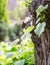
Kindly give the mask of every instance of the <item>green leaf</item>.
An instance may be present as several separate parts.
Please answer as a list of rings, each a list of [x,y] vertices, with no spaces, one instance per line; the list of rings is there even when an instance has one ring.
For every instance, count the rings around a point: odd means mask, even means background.
[[[41,19],[41,17],[39,17],[36,22],[36,25]]]
[[[21,36],[21,40],[25,40],[31,38],[31,34],[29,33],[25,33]]]
[[[4,55],[4,51],[0,51],[0,56],[3,56]]]
[[[43,23],[38,23],[35,30],[34,31],[36,35],[40,36],[44,31],[46,24],[45,22],[41,22]]]
[[[30,6],[29,5],[30,2],[31,4],[32,0],[23,0],[23,5],[26,7]]]
[[[48,3],[45,7],[46,10],[48,7]]]
[[[41,17],[41,19],[43,22],[46,18],[44,13]]]
[[[31,34],[29,33],[25,33],[21,36],[21,40],[25,40],[29,38],[31,38]]]
[[[26,34],[27,33],[31,32],[34,28],[34,26],[29,26],[28,28],[23,30]]]
[[[24,65],[25,61],[26,60],[22,60],[15,62],[14,65]]]
[[[13,53],[12,52],[8,52],[6,55],[6,58],[9,58],[13,56]]]
[[[14,45],[11,49],[11,52],[13,52],[17,50],[17,49]]]
[[[43,5],[40,5],[36,11],[37,15],[37,18],[41,13],[42,12],[46,9],[45,8]]]

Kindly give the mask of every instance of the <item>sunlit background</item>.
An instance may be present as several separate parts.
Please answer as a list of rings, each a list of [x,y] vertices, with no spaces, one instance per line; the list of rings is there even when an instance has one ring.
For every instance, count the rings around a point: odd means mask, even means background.
[[[21,22],[26,18],[24,17],[29,16],[29,14],[28,10],[23,4],[23,0],[8,0],[7,3],[7,7],[9,15],[9,18],[12,25],[14,25],[16,23],[21,23],[19,22],[23,23]]]

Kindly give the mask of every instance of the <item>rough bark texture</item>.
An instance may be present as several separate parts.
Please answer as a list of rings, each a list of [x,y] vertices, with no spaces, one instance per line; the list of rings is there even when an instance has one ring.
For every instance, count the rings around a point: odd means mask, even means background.
[[[47,25],[46,26],[45,32],[43,33],[42,34],[39,39],[38,36],[35,35],[34,32],[30,32],[32,33],[32,40],[35,44],[35,65],[50,65],[50,0],[33,0],[31,4],[29,6],[29,11],[33,18],[33,24],[35,24],[36,20],[36,12],[35,12],[39,5],[42,5],[40,4],[44,5],[48,4],[49,8],[48,6],[46,17],[47,20],[46,21]]]

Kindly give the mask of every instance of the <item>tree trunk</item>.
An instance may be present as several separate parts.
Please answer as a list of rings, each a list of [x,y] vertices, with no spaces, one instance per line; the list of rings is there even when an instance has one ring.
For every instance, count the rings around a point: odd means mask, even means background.
[[[48,32],[46,33],[48,34],[43,33],[41,36],[41,43],[39,45],[37,41],[37,44],[35,44],[35,65],[50,65],[50,40]]]
[[[40,4],[44,5],[48,4],[49,7],[48,8],[46,18],[49,17],[46,22],[46,27],[45,32],[43,32],[41,36],[40,37],[40,38],[34,36],[34,32],[32,32],[32,40],[35,44],[35,65],[50,65],[50,0],[33,0],[29,7],[29,10],[33,18],[33,24],[35,24],[36,20],[36,12],[35,12],[39,5],[42,5]]]

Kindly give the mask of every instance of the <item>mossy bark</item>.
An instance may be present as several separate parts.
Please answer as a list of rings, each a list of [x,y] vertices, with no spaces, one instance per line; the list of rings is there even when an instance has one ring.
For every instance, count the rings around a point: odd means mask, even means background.
[[[40,37],[39,39],[37,36],[36,37],[33,31],[32,34],[32,40],[35,44],[35,65],[50,65],[50,0],[33,0],[31,4],[29,6],[29,11],[33,18],[33,24],[35,24],[36,20],[36,9],[39,7],[37,6],[44,5],[48,4],[49,7],[48,8],[46,12],[47,12],[46,15],[46,20],[47,18],[46,22],[46,26],[45,30]]]

